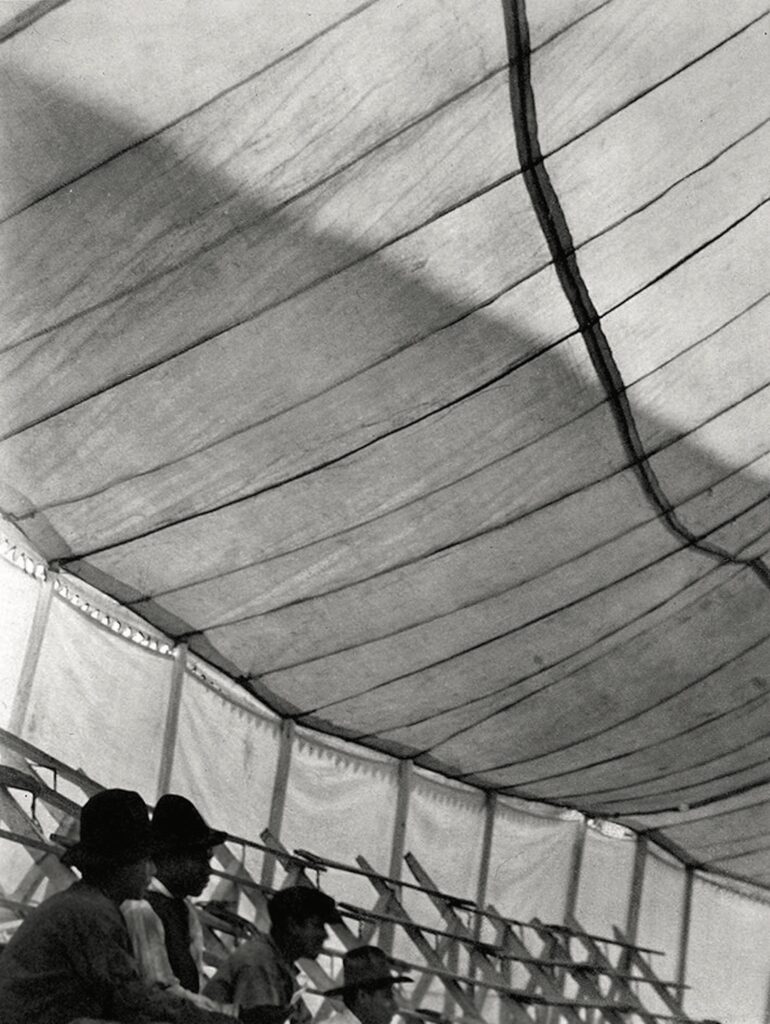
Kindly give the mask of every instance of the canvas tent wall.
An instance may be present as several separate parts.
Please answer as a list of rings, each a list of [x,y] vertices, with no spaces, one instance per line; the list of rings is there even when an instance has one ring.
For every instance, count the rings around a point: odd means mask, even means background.
[[[154,751],[176,730],[185,738],[163,761],[136,764],[142,787],[196,775],[194,751],[208,740],[203,709],[241,724],[254,697],[294,727],[257,715],[262,755],[227,753],[261,792],[291,748],[290,768],[300,779],[305,729],[363,744],[383,791],[400,793],[389,757],[453,779],[454,814],[478,822],[480,791],[496,793],[498,838],[512,796],[615,820],[646,835],[691,869],[683,903],[702,893],[697,868],[770,885],[768,748],[770,619],[767,228],[770,101],[767,6],[760,0],[563,0],[331,0],[322,4],[189,0],[17,0],[0,11],[1,163],[0,508],[52,571],[31,633],[44,639],[36,661],[9,655],[14,727],[58,736],[40,672],[53,690],[84,686],[120,639],[109,633],[58,661],[73,628],[52,580],[85,580],[144,619],[173,646],[238,680],[237,708],[180,665],[159,651],[120,654],[113,690],[89,684],[86,704],[122,758],[135,751],[115,713],[117,689],[142,695],[135,714]],[[581,912],[618,915],[631,855],[587,829],[585,879],[610,855],[619,881]],[[411,828],[432,829],[431,800],[414,797]],[[170,723],[151,702],[169,687],[182,700]],[[651,872],[679,903],[679,879],[657,860]],[[288,788],[284,826],[312,809]],[[704,935],[711,914],[693,912],[691,936]],[[578,828],[557,815],[542,831]],[[459,859],[470,865],[479,852],[471,843]]]
[[[360,852],[383,874],[401,871],[394,849],[416,852],[445,892],[489,902],[511,917],[561,922],[570,909],[586,929],[607,936],[637,916],[636,941],[667,953],[664,973],[687,981],[684,1006],[689,1015],[714,1017],[729,1024],[763,1022],[768,994],[766,935],[770,919],[768,894],[690,872],[659,848],[648,849],[642,883],[635,894],[632,880],[637,840],[625,829],[586,820],[575,812],[501,797],[494,801],[492,830],[484,831],[490,803],[481,792],[413,767],[407,775],[397,760],[299,728],[288,730],[278,717],[216,670],[177,648],[127,610],[72,578],[45,574],[40,563],[16,545],[5,545],[15,559],[0,558],[2,665],[0,680],[0,725],[107,785],[136,787],[151,804],[162,791],[179,791],[194,799],[211,821],[237,835],[257,837],[268,823],[288,848],[306,848],[350,864]],[[11,896],[30,865],[13,844],[0,841],[1,895]],[[364,878],[329,876],[323,885],[339,899],[365,903],[368,886]],[[257,850],[244,850],[244,865],[259,878],[265,861]],[[409,778],[404,832],[395,827],[405,778]]]

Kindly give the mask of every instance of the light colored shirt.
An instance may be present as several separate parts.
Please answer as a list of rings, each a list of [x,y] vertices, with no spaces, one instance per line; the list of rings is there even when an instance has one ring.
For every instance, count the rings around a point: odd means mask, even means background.
[[[285,1006],[292,1005],[291,1024],[309,1024],[312,1015],[301,998],[301,990],[297,980],[297,968],[285,958],[270,936],[263,933],[259,933],[238,947],[228,958],[216,974],[205,986],[204,994],[217,1002],[230,1003],[246,1008],[258,1005]]]
[[[168,957],[164,927],[160,918],[147,900],[130,900],[124,902],[121,907],[141,976],[150,985],[156,985],[186,999],[202,1009],[215,1011],[231,1016],[237,1016],[237,1008],[230,1004],[217,1002],[207,997],[184,988],[174,973]],[[198,970],[201,986],[206,982],[203,973],[203,931],[196,911],[190,900],[185,899],[188,912],[190,939],[190,954]],[[153,879],[147,889],[171,898],[173,894],[157,879]]]
[[[343,1005],[342,1009],[331,1014],[327,1020],[327,1024],[360,1024],[359,1019],[347,1006]]]

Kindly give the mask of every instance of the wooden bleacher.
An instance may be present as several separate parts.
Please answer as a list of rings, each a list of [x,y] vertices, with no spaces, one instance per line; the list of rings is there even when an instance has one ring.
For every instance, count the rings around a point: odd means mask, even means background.
[[[208,899],[199,906],[206,942],[206,961],[214,969],[237,943],[267,925],[267,898],[275,890],[254,878],[245,865],[245,851],[251,848],[283,868],[283,884],[319,885],[334,875],[354,875],[367,880],[373,893],[370,906],[340,901],[343,923],[331,927],[334,940],[319,961],[302,963],[316,1007],[315,1020],[320,1024],[336,1008],[322,993],[336,984],[344,951],[362,944],[377,943],[391,952],[399,945],[394,963],[414,976],[414,985],[402,987],[399,998],[403,1019],[456,1024],[655,1024],[659,1021],[691,1022],[682,1007],[683,985],[661,977],[653,963],[663,952],[630,943],[617,927],[609,937],[587,933],[575,918],[559,924],[513,919],[496,909],[444,892],[412,853],[403,856],[408,877],[394,879],[376,871],[362,855],[351,865],[305,850],[288,850],[266,829],[257,841],[232,835],[216,852]],[[59,847],[48,837],[74,833],[80,805],[101,787],[95,780],[0,729],[0,844],[12,843],[24,851],[30,862],[11,886],[0,880],[0,945],[35,904],[72,881],[76,875],[58,860]],[[429,924],[407,907],[419,903],[432,918]],[[47,835],[41,817],[54,825]]]

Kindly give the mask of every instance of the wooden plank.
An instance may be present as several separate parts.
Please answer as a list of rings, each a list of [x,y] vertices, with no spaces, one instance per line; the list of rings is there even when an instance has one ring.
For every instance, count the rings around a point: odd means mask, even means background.
[[[636,944],[639,917],[641,906],[641,900],[648,847],[648,839],[643,835],[637,835],[635,843],[634,858],[627,911],[625,934],[629,937],[629,942]],[[627,972],[630,961],[629,949],[623,949],[618,964],[619,971]],[[615,981],[609,992],[613,993]]]
[[[497,794],[489,790],[485,795],[485,808],[484,827],[480,859],[479,875],[476,892],[476,906],[481,908],[485,905],[487,892],[497,801]],[[483,917],[477,913],[475,920],[474,929],[474,936],[477,940],[481,938],[481,933]]]
[[[239,870],[234,872],[213,868],[211,871],[211,875],[236,884],[242,885],[245,890],[263,891],[266,888]],[[267,890],[266,891],[271,892],[274,890]]]
[[[12,733],[21,734],[29,705],[33,683],[49,615],[53,594],[53,581],[50,574],[41,585],[38,595],[23,662],[21,668],[10,716],[9,727]]]
[[[480,858],[479,873],[476,890],[476,906],[481,907],[485,906],[488,882],[497,800],[497,794],[493,791],[489,791],[485,794],[484,825]],[[474,918],[474,925],[473,932],[475,940],[480,941],[483,924],[483,917],[477,913]],[[473,978],[476,974],[476,966],[472,963],[469,972]],[[504,1013],[502,1006],[500,1013]]]
[[[683,900],[676,975],[678,983],[683,986],[685,984],[691,920],[694,869],[688,865],[685,869],[685,882],[683,896]]]
[[[314,888],[319,888],[305,874],[305,867],[313,868],[313,865],[292,855],[269,830],[265,828],[261,836],[268,846],[275,851],[277,859],[288,869],[286,884],[304,884]],[[342,943],[345,949],[354,948],[360,944],[357,936],[343,923],[337,923],[329,926]]]
[[[597,1010],[610,1009],[634,1016],[638,1014],[635,1007],[608,1003],[604,998],[600,1001],[575,1002],[567,998],[552,1001],[543,995],[491,984],[484,986],[494,991],[499,991],[514,997],[523,1004],[533,1007],[558,1009],[565,1006],[571,1006],[583,1010]],[[467,975],[459,974],[428,965],[400,958],[391,958],[391,965],[400,970],[425,974],[444,975],[463,984],[468,984],[472,981]],[[671,1021],[680,1024],[715,1024],[711,1021],[691,1021],[684,1017],[662,1013],[650,1013],[655,1020]],[[328,956],[338,957],[343,954],[338,950],[324,948],[323,953]],[[427,1011],[434,1015],[434,1019],[444,1019],[444,1014]],[[322,990],[313,994],[324,995]],[[531,1022],[532,1018],[527,1016],[526,1020]]]
[[[540,1005],[552,1005],[562,1007],[562,1014],[567,1021],[573,1022],[580,1019],[571,1003],[567,1001],[550,973],[531,958],[528,948],[515,933],[512,927],[503,925],[506,930],[505,939],[506,949],[518,955],[520,961],[529,975],[532,984],[527,986],[526,994],[534,999],[536,995]],[[540,993],[536,993],[535,989],[539,989]]]
[[[32,767],[44,767],[49,769],[78,786],[86,796],[90,797],[104,788],[79,769],[74,769],[62,761],[54,757],[8,730],[0,728],[0,748],[17,753]]]
[[[75,878],[74,873],[60,862],[52,847],[46,844],[40,830],[32,821],[18,802],[4,787],[0,787],[0,819],[10,826],[10,831],[19,835],[27,847],[40,872],[35,888],[46,878],[51,879],[59,888],[68,886]],[[21,895],[22,901],[30,896],[28,887],[23,894],[11,893],[11,898],[17,898]]]
[[[638,950],[630,949],[630,961],[652,985],[654,991],[664,1004],[668,1008],[682,1020],[690,1020],[683,1012],[680,1001],[671,993],[669,986],[660,980],[655,972]],[[613,927],[613,931],[622,941],[627,941],[625,934],[619,929]]]
[[[586,935],[598,942],[619,946],[630,945],[613,937],[597,935],[583,932],[579,928],[574,928],[567,925],[543,922],[536,928],[538,932],[547,931],[557,934],[580,936]],[[490,905],[481,912],[490,920],[502,922],[529,929],[534,927],[530,922],[526,922],[501,914]],[[666,956],[664,951],[642,946],[633,947],[648,955]],[[574,914],[566,920],[575,920]]]
[[[364,870],[359,866],[351,865],[325,857],[304,849],[296,849],[293,854],[303,860],[307,866],[335,869],[365,877],[379,879],[397,888],[407,888],[426,894],[434,893],[455,905],[475,910],[475,904],[472,900],[455,896],[439,890],[427,890],[423,887],[411,881],[396,876],[386,875],[380,872]]]
[[[222,844],[215,850],[214,859],[220,862],[224,870],[219,875],[222,881],[230,886],[235,885],[237,889],[241,889],[258,914],[266,919],[266,907],[265,888],[257,882],[245,867],[226,845]],[[226,890],[218,885],[213,899],[222,899]]]
[[[564,1008],[593,1009],[619,1009],[605,1000],[591,1002],[577,1003],[564,997],[551,999],[542,994],[536,993],[532,994],[505,986],[491,983],[483,983],[490,989],[532,1006],[551,1006]],[[427,964],[419,964],[398,958],[394,958],[392,962],[395,967],[411,971],[427,972],[453,979],[464,984],[469,984],[472,980],[466,975],[456,974],[443,968]],[[663,1014],[654,1014],[653,1016],[667,1020],[683,1021],[682,1017],[673,1017]],[[624,1007],[624,1013],[636,1013],[634,1007]]]
[[[401,867],[405,849],[407,824],[413,777],[413,761],[404,759],[398,763],[398,782],[397,799],[389,867],[389,874],[394,880],[401,877]],[[387,923],[381,928],[380,939],[382,947],[389,955],[393,952],[394,936],[394,929]],[[400,895],[400,888],[395,891]]]
[[[495,922],[495,927],[500,937],[499,941],[501,945],[507,952],[521,955],[522,950],[527,950],[527,948],[519,937],[515,934],[513,926],[509,923],[500,920]],[[528,995],[530,994],[534,995],[535,988],[539,983],[541,979],[541,972],[536,968],[530,972],[530,976],[525,991]],[[559,991],[557,986],[555,991]]]
[[[459,941],[466,945],[474,947],[503,962],[529,962],[545,966],[557,968],[573,966],[574,961],[570,959],[531,955],[527,957],[504,951],[503,947],[486,942],[417,922],[413,922],[424,934],[436,936],[439,942],[444,940]],[[343,915],[362,920],[378,920],[398,925],[402,920],[400,916],[383,912],[377,909],[371,910],[362,909],[350,904],[341,902],[337,905]],[[581,965],[581,969],[591,971],[598,974],[616,973],[615,969],[608,970],[586,963]],[[645,980],[630,975],[635,980]],[[429,890],[421,890],[427,894]]]
[[[566,969],[572,979],[577,985],[580,1001],[584,1002],[593,1001],[604,1001],[610,1006],[615,1001],[609,996],[604,996],[591,974],[591,970],[578,962],[574,962],[572,967]],[[543,934],[553,950],[554,954],[561,953],[566,960],[572,959],[567,941],[561,941],[551,931]],[[602,1011],[603,1017],[611,1024],[624,1024],[621,1012],[606,1007]],[[627,1006],[637,1001],[630,991],[631,999],[626,1001],[624,1005]],[[535,918],[533,922],[536,926],[541,923]],[[655,1024],[650,1020],[647,1024]],[[616,980],[613,975],[613,985]]]
[[[428,971],[423,971],[418,978],[409,991],[409,1003],[414,1007],[418,1007],[423,999],[427,994],[430,988],[434,975]],[[435,950],[438,957],[443,959],[451,938],[447,936],[440,936],[435,943]]]
[[[460,969],[459,958],[459,945],[454,935],[447,935],[444,940],[443,959],[449,971],[458,974]],[[452,993],[447,989],[444,994],[444,1011],[447,1015],[451,1015],[454,1005],[454,999]]]
[[[73,839],[77,836],[79,825],[79,817],[68,809],[54,806],[49,801],[45,801],[45,794],[41,797],[47,804],[47,810],[58,823],[56,836],[62,836],[67,839]],[[43,881],[36,863],[34,863],[17,885],[16,893],[19,898],[25,901],[30,901]],[[43,844],[48,848],[59,858],[60,854],[55,840],[52,845]],[[17,758],[19,756],[11,753],[11,757]]]
[[[638,835],[636,839],[633,870],[625,933],[628,937],[628,941],[635,945],[637,937],[638,924],[641,906],[641,900],[648,847],[648,839],[643,835]]]
[[[437,896],[451,905],[470,910],[493,923],[501,922],[527,929],[533,929],[531,922],[516,919],[499,913],[490,905],[482,910],[472,900],[412,882],[408,880],[384,875],[372,869],[367,870],[351,865],[325,857],[304,849],[296,849],[293,854],[299,859],[312,862],[313,866],[317,865],[340,870],[380,880],[393,886],[408,888],[421,892],[427,896]],[[536,929],[539,933],[544,929],[559,934],[584,934],[561,924],[543,923]],[[625,944],[612,937],[591,935],[595,940],[621,946]],[[639,946],[635,947],[650,955],[665,955],[662,950]]]
[[[672,1015],[651,1011],[645,1008],[635,993],[630,992],[631,1000],[625,1004],[618,1003],[611,1007],[621,1013],[639,1015],[645,1019],[673,1021],[679,1024],[693,1024],[690,1018],[685,1016],[679,1011],[675,1011]],[[609,960],[590,935],[581,931],[577,922],[573,917],[573,937],[582,941],[596,963],[606,968],[605,973],[617,973]],[[633,981],[638,982],[644,980],[660,985],[675,985],[671,982],[661,982],[647,964],[647,969],[641,978],[634,976]],[[637,949],[636,956],[637,960],[645,961],[643,955]],[[623,946],[630,945],[624,940],[616,944]],[[704,1021],[700,1024],[710,1024]]]
[[[501,987],[502,991],[512,992],[505,985],[505,979],[483,950],[476,945],[471,945],[470,955],[479,968],[481,976],[485,984],[490,982]],[[447,922],[452,924],[459,934],[473,942],[473,933],[458,915],[454,907],[435,896],[430,896],[432,901]],[[525,967],[537,980],[540,987],[549,1000],[563,1000],[563,996],[553,982],[552,978],[540,967],[533,963],[526,963]],[[405,860],[417,881],[428,888],[435,888],[434,882],[413,854],[407,854]],[[574,1024],[578,1024],[579,1020],[577,1013],[571,1010],[569,1006],[565,1006],[563,1012],[566,1019]],[[527,957],[528,951],[522,942],[516,951]],[[513,936],[515,946],[520,940]]]
[[[594,938],[585,933],[581,933],[577,920],[573,918],[569,920],[575,925],[576,933],[575,937],[586,949],[588,954],[594,962],[608,969],[608,972],[614,972],[615,969],[609,959],[597,944]],[[645,1010],[636,993],[630,992],[630,998],[628,1001],[631,1006],[638,1006],[640,1014],[645,1020],[649,1021],[652,1016],[649,1012]]]
[[[448,1017],[436,1011],[431,1010],[427,1008],[416,1008],[400,1007],[398,1012],[400,1016],[409,1020],[430,1022],[428,1024],[468,1024],[468,1019],[463,1017]]]
[[[528,1020],[532,1019],[531,1013],[518,1003],[506,1004],[504,1000],[498,1000],[498,1016],[499,1024],[507,1024],[511,1018],[518,1024],[522,1023],[522,1016]],[[505,944],[498,946],[502,952],[502,957],[500,961],[500,974],[509,988],[514,988],[513,973],[513,961],[510,956],[516,956]],[[496,924],[492,924],[496,933],[501,933],[501,928]],[[534,1011],[536,1017],[538,1011]]]
[[[401,866],[404,854],[408,814],[413,780],[413,762],[409,760],[401,760],[398,765],[398,785],[397,802],[390,858],[389,874],[394,880],[401,876]]]
[[[551,960],[556,961],[556,953],[559,947],[558,941],[555,936],[550,935],[544,943],[539,955],[545,961]],[[557,1024],[558,1014],[555,1008],[545,1007],[537,1011],[538,1017],[540,1024]],[[560,990],[564,991],[564,982],[565,972],[557,968],[552,971],[555,983]],[[530,983],[527,988],[535,984],[534,979],[530,976]]]
[[[576,913],[581,871],[585,849],[587,830],[587,822],[583,816],[580,821],[574,845],[566,898],[565,913],[565,920]]]
[[[15,919],[26,916],[31,910],[35,909],[36,904],[31,904],[18,901],[4,896],[0,896],[0,907],[12,912],[13,918],[8,919]]]
[[[281,726],[278,757],[268,820],[268,831],[277,838],[280,834],[285,806],[285,800],[295,729],[294,721],[290,719],[284,719]],[[264,858],[261,877],[262,883],[270,886],[274,885],[276,860],[274,856],[269,855]]]
[[[426,939],[419,927],[414,924],[395,893],[394,887],[377,876],[372,867],[364,857],[360,855],[356,858],[358,864],[368,872],[372,884],[379,895],[387,898],[389,911],[400,918],[400,925],[423,957],[427,965],[432,968],[445,986],[449,989],[463,1012],[477,1020],[481,1019],[474,1000],[464,992],[453,975],[445,971],[443,963]]]
[[[169,791],[170,784],[173,767],[184,678],[187,664],[188,646],[186,642],[182,642],[176,647],[172,668],[170,689],[162,748],[157,794],[158,799]]]
[[[265,828],[260,835],[267,849],[273,853],[278,863],[284,868],[286,875],[284,882],[284,887],[299,884],[314,885],[304,872],[305,866],[312,867],[308,862],[291,854],[273,834],[270,829]]]
[[[34,849],[55,855],[56,851],[55,847],[41,838],[35,838],[31,836],[15,830],[9,830],[0,828],[0,839],[8,840],[17,844],[22,845],[29,849]],[[2,803],[2,796],[0,796],[0,820],[4,817]]]
[[[372,943],[376,934],[381,927],[381,921],[384,916],[382,911],[387,903],[386,897],[380,896],[371,910],[367,910],[343,903],[336,904],[342,916],[349,916],[362,922],[359,936],[361,945],[368,945]]]

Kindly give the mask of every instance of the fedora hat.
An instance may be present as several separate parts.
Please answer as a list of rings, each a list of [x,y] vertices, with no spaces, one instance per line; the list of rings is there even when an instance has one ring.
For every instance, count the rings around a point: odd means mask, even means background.
[[[324,995],[328,997],[338,997],[358,988],[375,988],[386,987],[401,982],[412,982],[411,976],[393,974],[390,960],[383,950],[375,946],[361,946],[348,951],[343,958],[342,976],[343,980],[342,984],[326,991]]]
[[[61,857],[63,863],[81,868],[131,864],[150,856],[152,852],[152,841],[148,811],[138,792],[119,789],[108,789],[99,792],[90,798],[81,809],[79,840],[69,847]]]
[[[212,848],[224,842],[227,833],[209,827],[193,803],[183,796],[176,794],[166,794],[159,799],[153,814],[151,826],[154,848],[158,854],[179,852],[199,849]]]
[[[306,885],[286,887],[274,893],[268,904],[268,912],[272,925],[286,920],[303,921],[311,917],[319,917],[326,924],[340,923],[342,919],[332,898],[314,887]]]

